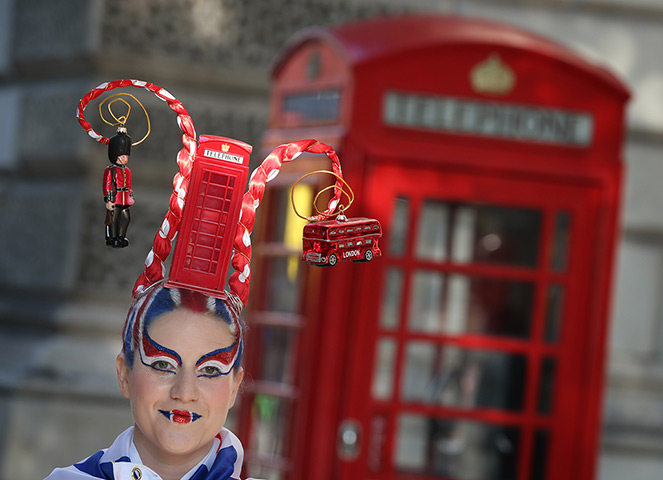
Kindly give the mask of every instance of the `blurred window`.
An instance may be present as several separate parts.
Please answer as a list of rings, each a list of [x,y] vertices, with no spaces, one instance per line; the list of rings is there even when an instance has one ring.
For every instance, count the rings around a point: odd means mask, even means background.
[[[439,419],[416,414],[403,413],[398,418],[395,456],[394,461],[397,472],[463,480],[475,480],[512,479],[517,478],[517,461],[520,445],[520,432],[517,428],[494,425],[480,422],[451,419]]]

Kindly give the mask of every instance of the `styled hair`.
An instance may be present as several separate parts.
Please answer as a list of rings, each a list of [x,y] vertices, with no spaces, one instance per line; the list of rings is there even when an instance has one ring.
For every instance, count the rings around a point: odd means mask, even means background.
[[[235,302],[229,297],[220,298],[209,296],[199,292],[181,288],[166,288],[163,281],[146,289],[137,296],[130,307],[123,329],[123,345],[122,352],[128,367],[133,368],[136,352],[141,349],[145,341],[151,342],[147,331],[152,321],[162,315],[180,308],[185,308],[197,313],[207,313],[226,322],[230,332],[234,339],[234,343],[228,349],[232,359],[231,370],[240,367],[243,350],[243,325]]]

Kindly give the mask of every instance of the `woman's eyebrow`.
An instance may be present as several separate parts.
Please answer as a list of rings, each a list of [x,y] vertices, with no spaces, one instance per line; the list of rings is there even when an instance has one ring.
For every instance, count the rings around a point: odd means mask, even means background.
[[[183,366],[181,356],[177,352],[162,345],[157,342],[150,337],[147,331],[144,331],[141,351],[141,355],[144,352],[147,357],[153,357],[166,356],[176,361],[179,367]]]
[[[202,356],[198,359],[196,363],[196,367],[207,361],[214,360],[219,361],[225,365],[229,365],[232,361],[235,355],[235,351],[238,345],[237,340],[233,344],[228,347],[226,347],[212,351]]]

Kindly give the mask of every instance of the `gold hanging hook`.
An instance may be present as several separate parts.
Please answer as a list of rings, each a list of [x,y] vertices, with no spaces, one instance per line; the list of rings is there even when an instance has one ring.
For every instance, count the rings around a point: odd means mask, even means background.
[[[131,105],[121,97],[126,96],[131,97],[143,110],[147,123],[147,131],[144,137],[140,141],[132,143],[132,146],[136,146],[142,143],[151,133],[151,125],[149,116],[144,106],[136,97],[131,94],[122,92],[122,93],[115,94],[108,97],[99,103],[99,114],[103,122],[111,126],[125,126],[131,111]],[[120,101],[127,106],[127,111],[125,115],[122,115],[118,118],[112,111],[111,106],[115,101]],[[110,114],[116,123],[112,123],[104,118],[102,108],[107,101],[108,103],[107,108]],[[109,102],[112,98],[113,100]]]
[[[311,221],[313,217],[307,217],[300,214],[297,210],[294,199],[294,191],[297,185],[305,178],[313,174],[326,173],[333,175],[336,179],[341,181],[348,191],[341,187],[337,187],[336,183],[326,187],[318,192],[314,198],[313,202],[313,206],[318,215],[327,218],[331,218],[337,215],[343,215],[345,210],[347,210],[352,204],[354,200],[354,193],[348,183],[340,176],[334,172],[326,170],[317,170],[303,175],[294,183],[291,189],[291,204],[296,215],[300,218]],[[338,204],[332,213],[327,214],[320,210],[317,206],[319,196],[328,190],[338,188],[341,190],[341,194],[346,196],[348,202],[347,206],[341,203]],[[334,213],[337,209],[339,213]]]

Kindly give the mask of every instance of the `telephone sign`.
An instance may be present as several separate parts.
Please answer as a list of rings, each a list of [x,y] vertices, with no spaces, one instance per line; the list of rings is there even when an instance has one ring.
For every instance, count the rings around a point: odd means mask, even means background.
[[[591,145],[593,117],[589,114],[555,109],[480,101],[446,97],[422,97],[421,95],[398,92],[386,92],[383,111],[383,120],[386,125],[405,128],[422,129],[500,138],[516,141],[545,142],[554,144],[584,147]]]

